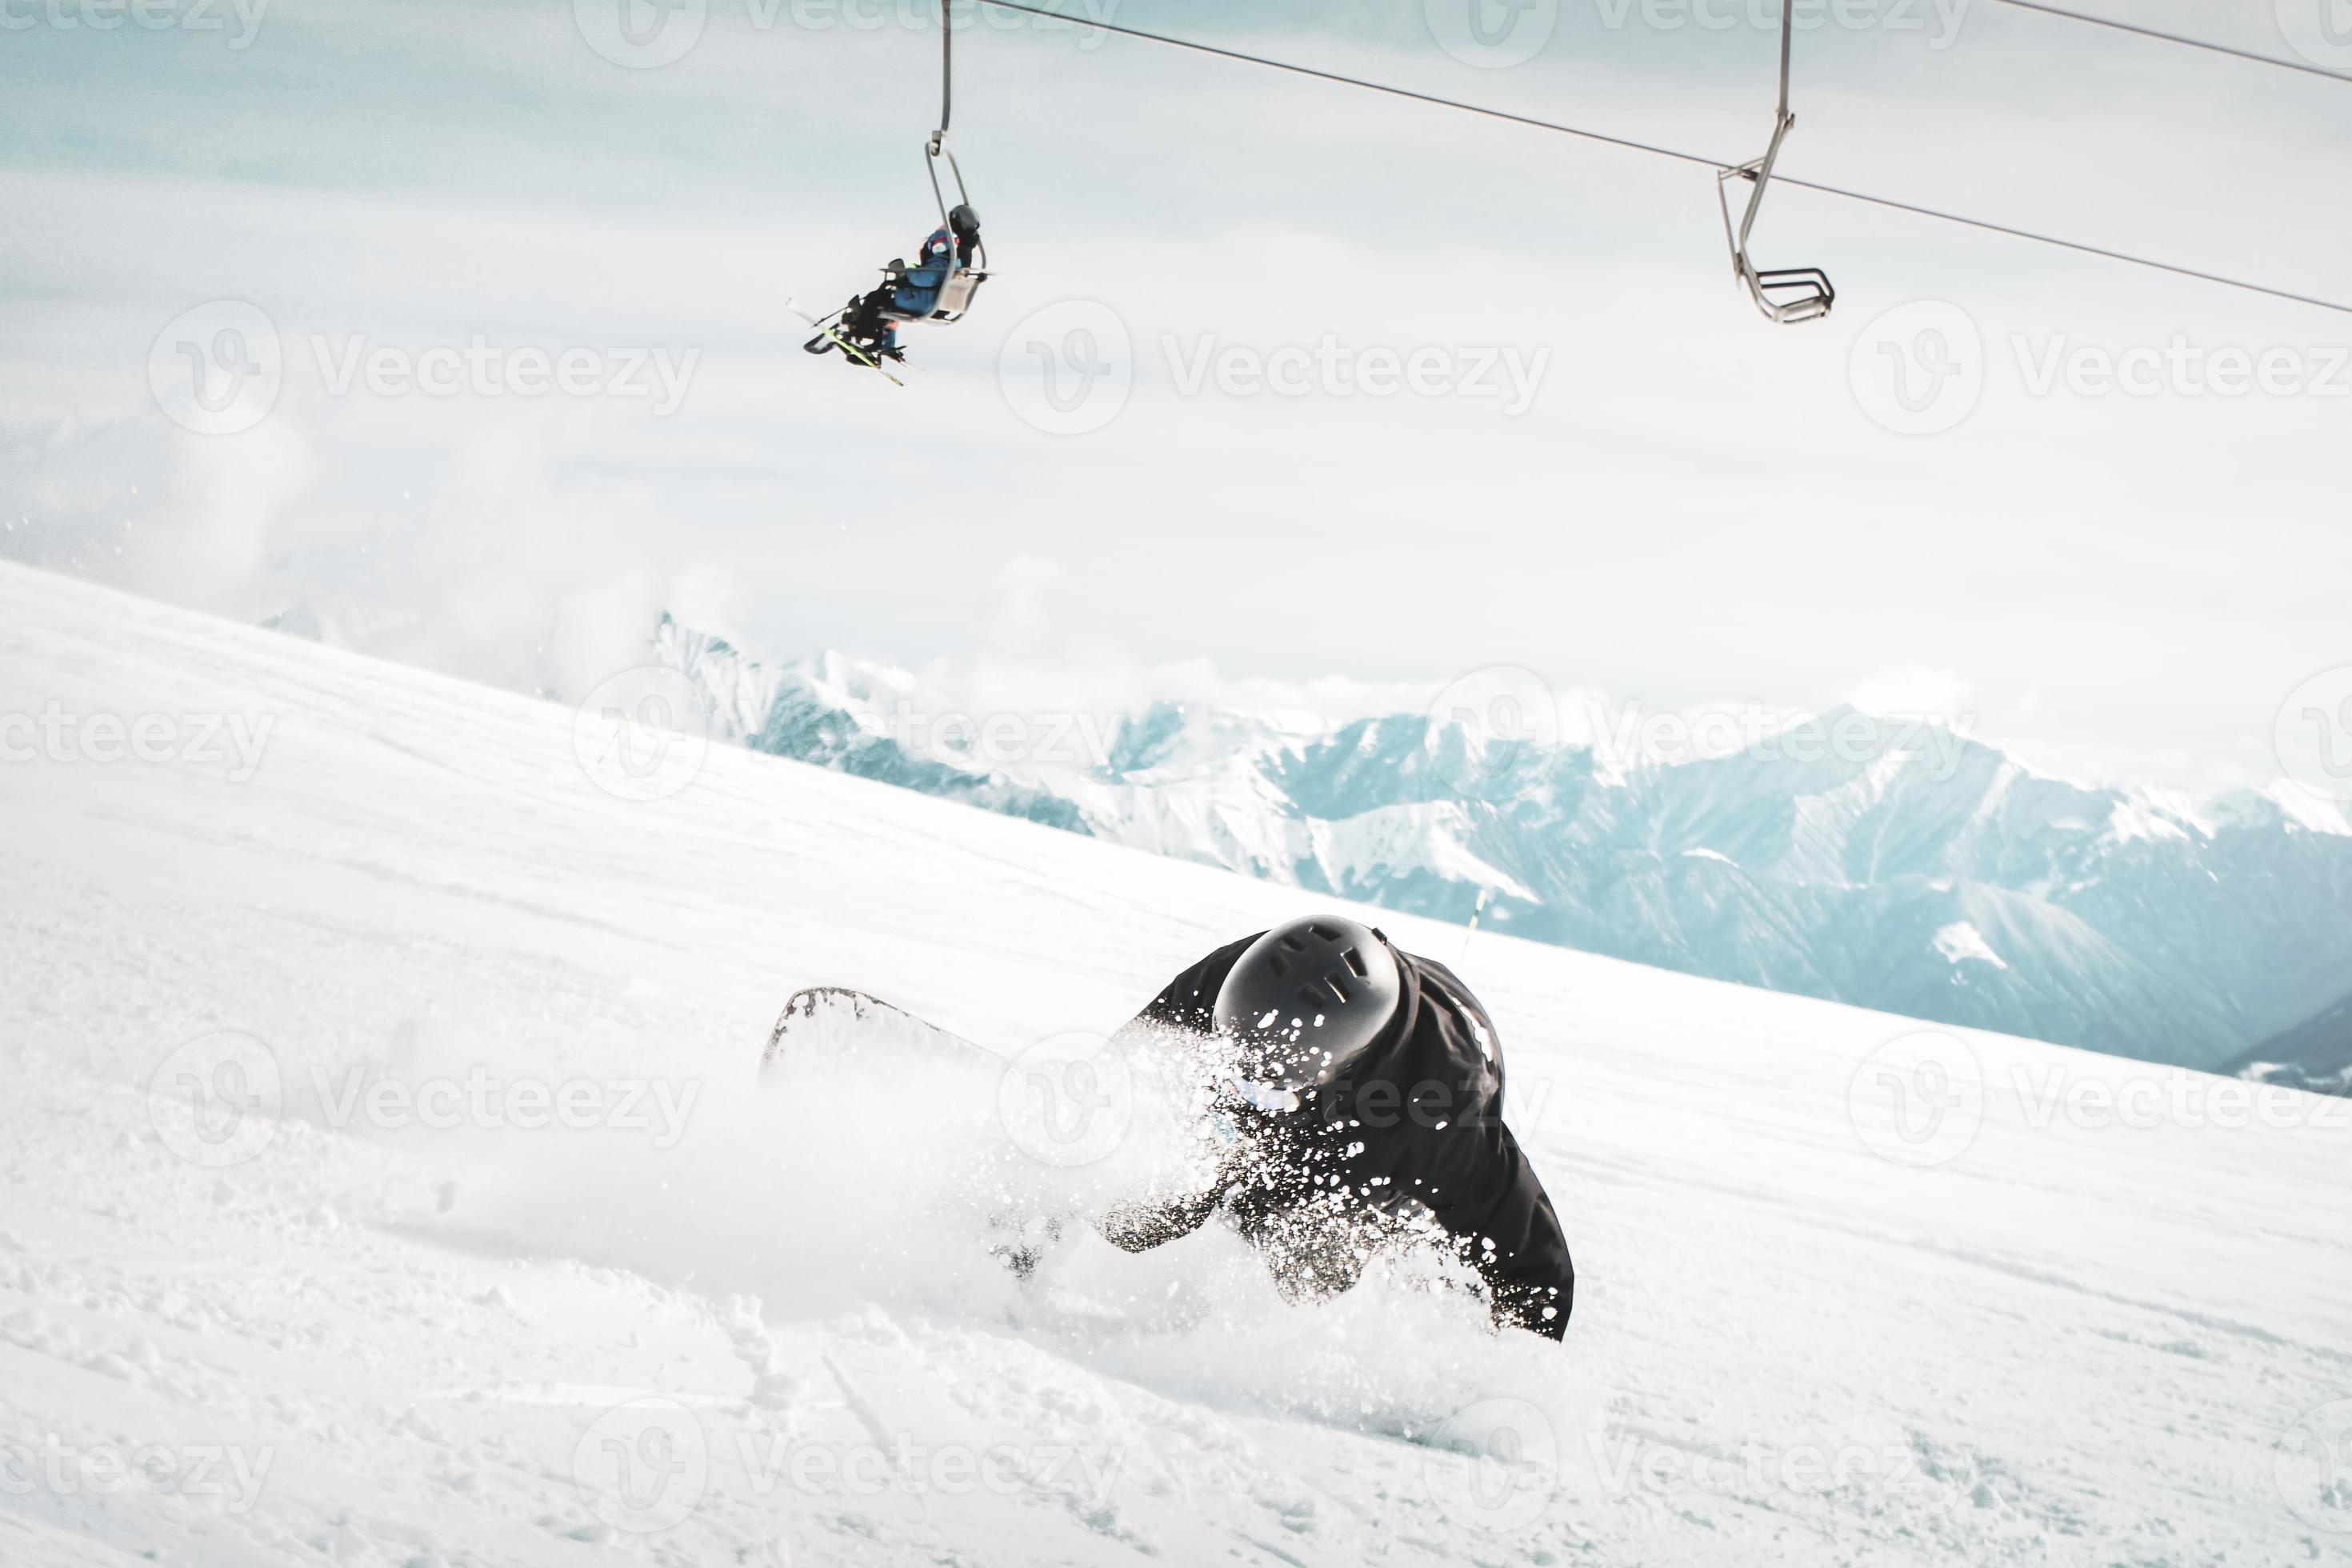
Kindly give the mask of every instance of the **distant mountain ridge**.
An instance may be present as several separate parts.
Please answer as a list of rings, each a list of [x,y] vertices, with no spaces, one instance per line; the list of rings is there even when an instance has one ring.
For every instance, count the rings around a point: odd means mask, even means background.
[[[2229,1065],[2229,1069],[2241,1077],[2338,1095],[2352,1095],[2352,994],[2348,994],[2301,1025],[2260,1044]]]
[[[925,731],[920,682],[908,672],[835,654],[767,667],[666,617],[655,636],[656,657],[695,682],[724,736],[754,748],[1130,846],[1426,916],[1466,921],[1484,894],[1486,927],[1696,974],[2169,1063],[2220,1068],[2336,1002],[2352,970],[2352,835],[2340,814],[2276,789],[2193,800],[2167,791],[2089,788],[2038,775],[1994,748],[1943,731],[1924,750],[1910,728],[1840,710],[1811,721],[1847,739],[1838,746],[1766,745],[1716,759],[1628,766],[1590,745],[1523,746],[1499,762],[1482,736],[1417,712],[1319,726],[1166,701],[1112,717],[1077,750],[1040,761],[1039,727],[1020,729],[1030,747],[992,748],[981,728]]]

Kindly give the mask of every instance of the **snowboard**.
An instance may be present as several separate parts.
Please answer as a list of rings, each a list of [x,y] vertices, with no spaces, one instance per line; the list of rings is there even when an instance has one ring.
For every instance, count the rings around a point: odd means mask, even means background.
[[[912,1074],[948,1070],[978,1074],[992,1091],[1004,1068],[1001,1058],[975,1043],[866,993],[846,987],[824,986],[799,990],[788,997],[762,1052],[759,1077],[763,1084],[777,1080],[793,1068],[836,1062],[890,1060]],[[995,1214],[986,1220],[986,1250],[1019,1279],[1029,1279],[1045,1253],[1061,1238],[1065,1221],[1057,1215]]]
[[[822,986],[799,990],[788,997],[763,1050],[760,1072],[764,1080],[794,1063],[868,1056],[879,1052],[946,1059],[969,1068],[996,1065],[996,1058],[979,1045],[868,994],[847,987]]]

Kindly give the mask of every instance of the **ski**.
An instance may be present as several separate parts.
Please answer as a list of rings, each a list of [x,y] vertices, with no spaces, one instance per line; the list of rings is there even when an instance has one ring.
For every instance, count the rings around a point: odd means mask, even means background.
[[[821,340],[839,348],[853,362],[871,368],[893,384],[904,388],[907,384],[885,367],[878,358],[867,353],[840,332],[829,322],[801,310],[795,300],[787,300],[787,307],[816,331],[817,336],[803,347],[821,353],[812,346]]]
[[[871,368],[894,385],[903,388],[906,383],[883,366],[879,360],[867,354],[830,326],[818,328],[819,337],[828,340],[842,350],[844,353],[856,363]]]

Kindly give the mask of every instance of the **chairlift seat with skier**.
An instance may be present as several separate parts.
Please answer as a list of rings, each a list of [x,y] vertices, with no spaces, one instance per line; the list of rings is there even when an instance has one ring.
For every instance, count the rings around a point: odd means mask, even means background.
[[[971,205],[956,158],[945,142],[951,105],[952,20],[942,4],[942,109],[940,126],[925,142],[926,166],[941,222],[921,246],[915,266],[897,258],[884,267],[881,285],[852,300],[830,319],[806,318],[817,331],[803,348],[817,356],[839,348],[849,362],[879,371],[895,382],[882,362],[906,360],[898,329],[908,323],[951,323],[962,319],[989,274],[979,215]],[[959,197],[952,208],[946,201],[938,166],[944,159]]]
[[[967,203],[961,203],[946,214],[946,222],[925,240],[918,265],[910,269],[897,260],[885,269],[889,296],[883,303],[883,314],[892,321],[952,322],[962,317],[987,275],[977,212]]]

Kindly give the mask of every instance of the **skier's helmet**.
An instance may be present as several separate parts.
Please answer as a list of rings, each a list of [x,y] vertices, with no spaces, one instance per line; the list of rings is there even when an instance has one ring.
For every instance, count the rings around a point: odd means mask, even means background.
[[[1371,928],[1343,917],[1322,915],[1290,921],[1266,931],[1244,951],[1222,985],[1213,1011],[1216,1032],[1241,1047],[1239,1068],[1248,1079],[1294,1089],[1324,1084],[1345,1075],[1350,1063],[1378,1038],[1398,1012],[1402,985],[1396,960],[1384,940]]]

